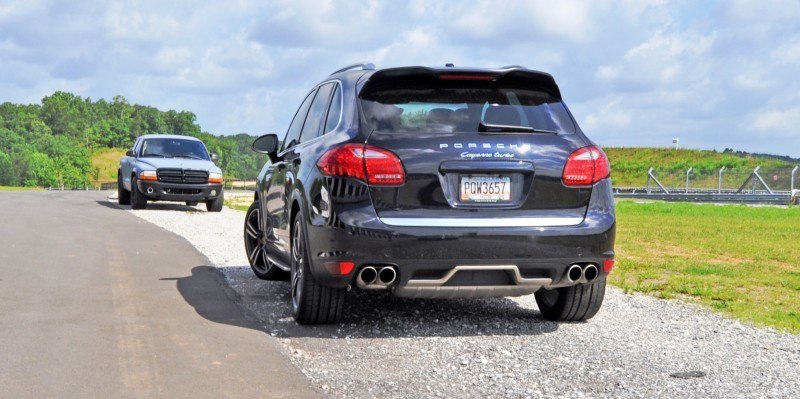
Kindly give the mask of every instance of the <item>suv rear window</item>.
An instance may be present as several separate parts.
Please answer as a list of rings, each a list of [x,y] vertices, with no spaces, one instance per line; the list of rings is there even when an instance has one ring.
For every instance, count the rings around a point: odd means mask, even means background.
[[[505,86],[490,82],[444,82],[435,84],[417,85],[405,83],[401,86],[393,87],[384,87],[379,90],[373,90],[360,96],[361,107],[367,124],[373,129],[385,132],[424,132],[429,133],[444,132],[477,132],[481,121],[488,124],[530,127],[536,129],[555,131],[561,133],[575,133],[575,126],[564,105],[560,100],[545,91],[524,87]]]

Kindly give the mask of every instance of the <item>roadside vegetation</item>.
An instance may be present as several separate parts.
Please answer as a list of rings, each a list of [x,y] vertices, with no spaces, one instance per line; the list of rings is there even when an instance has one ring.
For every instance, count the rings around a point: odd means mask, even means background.
[[[10,186],[0,186],[0,191],[21,191],[34,190],[38,190],[42,188],[38,187],[30,187]]]
[[[228,178],[253,178],[267,157],[249,150],[253,137],[246,134],[215,136],[202,130],[196,122],[196,116],[189,111],[161,110],[149,106],[130,104],[123,96],[116,96],[110,101],[100,99],[96,101],[60,91],[42,99],[41,104],[15,104],[7,102],[0,105],[0,186],[30,186],[75,188],[95,185],[100,182],[116,180],[116,168],[119,158],[138,136],[153,133],[164,133],[190,135],[202,139],[210,151],[218,154],[220,158],[218,163]]]
[[[247,211],[253,201],[253,195],[238,195],[234,196],[230,195],[226,195],[226,198],[224,202],[225,206],[229,207],[229,208],[241,211]]]
[[[608,281],[626,291],[638,291],[664,298],[679,298],[707,305],[714,309],[742,319],[800,334],[800,219],[800,207],[756,207],[740,205],[727,205],[617,201],[617,266]]]
[[[113,182],[117,180],[117,172],[121,158],[125,155],[126,150],[113,148],[98,148],[92,154],[91,159],[91,163],[95,170],[95,174],[92,178],[92,183],[98,185],[103,182]]]

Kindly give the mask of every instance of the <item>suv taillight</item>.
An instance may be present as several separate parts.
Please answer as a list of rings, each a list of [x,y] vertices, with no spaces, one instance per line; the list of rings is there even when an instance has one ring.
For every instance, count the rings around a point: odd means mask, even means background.
[[[590,186],[603,179],[609,177],[610,173],[610,165],[608,159],[601,149],[595,146],[587,146],[574,151],[568,158],[565,165],[562,176],[562,181],[564,185],[572,187],[583,187]]]
[[[323,175],[358,179],[372,185],[391,186],[402,185],[405,181],[405,173],[401,160],[393,153],[383,148],[362,144],[346,144],[328,151],[318,161],[317,165]]]

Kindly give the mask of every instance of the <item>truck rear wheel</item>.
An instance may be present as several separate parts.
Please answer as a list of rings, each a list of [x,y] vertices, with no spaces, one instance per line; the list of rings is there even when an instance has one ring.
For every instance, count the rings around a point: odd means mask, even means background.
[[[603,301],[606,285],[606,279],[602,277],[591,283],[587,284],[580,284],[568,287],[552,289],[541,289],[535,293],[535,299],[543,317],[548,320],[555,321],[584,321],[590,319],[597,313],[601,306]]]

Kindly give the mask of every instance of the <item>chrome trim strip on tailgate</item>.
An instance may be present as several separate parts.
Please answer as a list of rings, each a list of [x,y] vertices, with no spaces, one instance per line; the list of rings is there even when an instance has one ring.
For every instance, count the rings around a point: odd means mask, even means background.
[[[525,217],[515,218],[507,217],[505,218],[378,218],[383,223],[391,226],[414,227],[557,227],[576,226],[583,222],[583,217]]]

